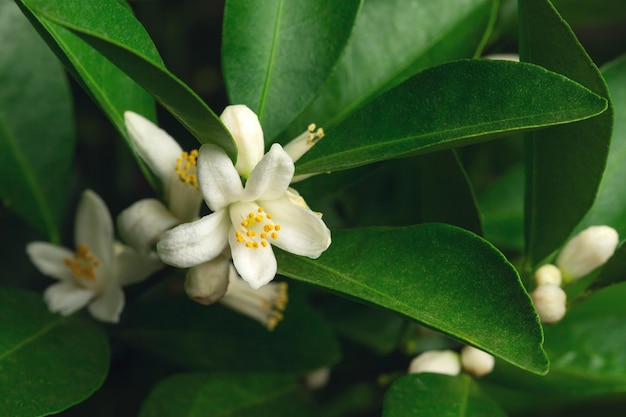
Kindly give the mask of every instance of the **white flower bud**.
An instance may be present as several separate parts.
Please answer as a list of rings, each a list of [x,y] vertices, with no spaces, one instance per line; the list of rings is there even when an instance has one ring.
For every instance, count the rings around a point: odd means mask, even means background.
[[[230,262],[226,257],[219,256],[212,260],[198,265],[189,269],[187,273],[184,286],[187,294],[192,300],[204,305],[208,305],[214,303],[222,298],[228,289]]]
[[[539,286],[531,293],[531,297],[542,323],[557,323],[564,317],[566,310],[566,294],[559,286],[548,284]]]
[[[592,226],[582,231],[571,239],[565,246],[557,258],[556,264],[561,270],[564,280],[566,281],[579,279],[605,263],[613,254],[619,242],[618,232],[610,226]]]
[[[262,128],[256,114],[245,105],[232,105],[226,107],[220,117],[221,120],[229,131],[237,146],[238,152],[237,160],[235,167],[240,176],[247,178],[256,165],[263,157],[265,152],[265,148]]]
[[[304,383],[306,387],[312,390],[317,390],[325,387],[328,383],[330,376],[330,367],[323,367],[307,373],[304,377]]]
[[[461,363],[464,371],[477,377],[481,377],[490,373],[493,369],[495,362],[495,358],[490,354],[479,349],[469,346],[465,346],[461,351]]]
[[[454,376],[459,374],[461,370],[461,365],[458,353],[451,350],[431,350],[423,353],[414,358],[410,363],[408,371],[410,373],[421,373],[425,372],[445,374]]]
[[[537,286],[546,285],[553,285],[560,286],[562,281],[561,270],[554,265],[550,264],[545,264],[535,271],[534,278]]]

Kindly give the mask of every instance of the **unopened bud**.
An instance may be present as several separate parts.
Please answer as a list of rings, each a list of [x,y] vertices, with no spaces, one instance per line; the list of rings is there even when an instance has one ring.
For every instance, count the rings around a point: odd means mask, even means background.
[[[307,388],[311,390],[317,390],[325,387],[328,383],[330,376],[330,367],[323,367],[307,373],[304,377],[304,382]]]
[[[206,305],[214,303],[222,298],[228,289],[230,261],[222,256],[220,256],[212,260],[198,265],[189,269],[187,273],[184,286],[187,294],[191,299],[201,304]]]
[[[461,351],[461,363],[464,371],[477,377],[481,377],[490,373],[493,369],[495,362],[495,358],[490,354],[479,349],[469,346],[465,346]]]
[[[180,220],[173,215],[159,200],[153,199],[144,199],[138,201],[120,213],[117,218],[117,224],[120,235],[125,242],[139,252],[145,254],[149,253],[165,231],[179,224]]]
[[[238,149],[238,155],[235,167],[237,171],[242,177],[247,178],[256,165],[263,157],[265,148],[262,128],[256,114],[245,105],[231,105],[226,107],[220,117],[221,120],[230,133]]]
[[[561,270],[554,265],[550,264],[547,264],[542,266],[536,270],[534,276],[537,286],[546,285],[553,285],[560,286],[562,281]]]
[[[564,317],[566,310],[566,294],[559,286],[548,284],[539,286],[530,294],[538,314],[542,322],[549,324],[558,322]]]
[[[564,280],[566,281],[579,279],[605,263],[613,254],[619,242],[618,232],[610,226],[591,226],[582,231],[571,239],[565,246],[557,258],[556,264],[561,270]]]
[[[458,353],[451,350],[431,350],[423,353],[414,358],[410,363],[408,371],[410,373],[421,373],[425,372],[445,374],[454,376],[459,374],[461,369],[461,365]]]

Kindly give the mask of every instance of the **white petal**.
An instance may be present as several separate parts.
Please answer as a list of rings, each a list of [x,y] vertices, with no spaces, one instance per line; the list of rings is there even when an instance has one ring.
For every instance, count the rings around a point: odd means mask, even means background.
[[[122,239],[132,247],[145,254],[148,254],[159,239],[162,233],[181,223],[181,221],[170,212],[159,200],[153,199],[144,199],[138,201],[120,213],[117,219],[118,230]]]
[[[306,256],[314,259],[318,257],[330,246],[331,240],[330,231],[318,214],[314,213],[309,209],[296,204],[292,203],[288,197],[284,197],[280,199],[269,201],[259,201],[259,204],[263,206],[266,212],[273,214],[273,220],[280,228],[277,239],[272,241],[272,243],[284,250],[292,253],[298,255]]]
[[[83,244],[97,257],[100,262],[99,268],[103,274],[110,276],[110,269],[112,265],[113,255],[113,222],[109,211],[105,203],[97,194],[90,190],[86,190],[81,197],[77,211],[75,223],[75,242],[76,246]]]
[[[116,255],[115,261],[116,267],[116,274],[117,282],[120,286],[124,286],[136,283],[144,280],[154,273],[163,268],[164,264],[158,259],[154,253],[146,254],[139,253],[126,245],[118,244],[120,249]]]
[[[256,289],[270,282],[275,277],[277,270],[277,263],[270,244],[265,247],[251,248],[246,247],[243,243],[237,242],[234,233],[229,233],[229,238],[233,262],[236,269],[239,274],[252,288]]]
[[[178,177],[174,177],[172,181],[173,183],[170,188],[170,193],[168,201],[168,205],[170,212],[182,222],[187,222],[195,220],[198,218],[203,199],[201,192],[192,185],[181,181]]]
[[[64,263],[64,259],[72,259],[73,253],[69,249],[44,242],[34,242],[27,245],[26,251],[30,259],[40,272],[45,275],[57,279],[70,281],[74,279],[70,269]]]
[[[169,202],[169,194],[170,178],[175,175],[176,162],[178,157],[182,154],[182,150],[178,143],[169,135],[153,123],[142,116],[127,110],[124,114],[127,131],[137,153],[140,157],[156,175],[160,178],[165,189],[165,195]]]
[[[232,105],[226,107],[220,117],[221,120],[230,133],[237,146],[238,152],[238,157],[235,166],[236,170],[242,177],[247,178],[252,170],[263,157],[265,148],[262,128],[256,114],[245,105]]]
[[[241,201],[253,201],[259,199],[269,200],[278,198],[284,194],[292,180],[295,169],[292,159],[282,148],[279,144],[274,144],[263,158],[257,165],[252,172],[246,184],[245,190]]]
[[[226,210],[221,210],[194,222],[180,225],[163,234],[162,238],[157,245],[157,252],[163,262],[170,265],[183,268],[194,266],[212,259],[219,255],[228,244],[227,236],[230,226],[230,219]]]
[[[199,187],[209,208],[214,211],[218,211],[233,202],[239,200],[243,190],[240,177],[231,161],[223,149],[215,145],[205,144],[200,149],[197,164],[197,171]]]
[[[95,292],[91,290],[80,287],[69,281],[63,281],[47,288],[44,292],[44,300],[48,306],[49,310],[54,313],[59,313],[65,316],[73,313],[88,304],[91,299],[95,296]]]
[[[119,322],[119,318],[125,303],[125,300],[123,292],[117,285],[109,285],[102,294],[98,297],[88,306],[88,310],[93,317],[101,321],[115,323]]]

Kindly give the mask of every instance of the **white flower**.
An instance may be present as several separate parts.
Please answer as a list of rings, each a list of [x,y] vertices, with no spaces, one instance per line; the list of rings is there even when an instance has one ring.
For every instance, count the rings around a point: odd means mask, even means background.
[[[545,284],[539,286],[530,294],[538,314],[542,323],[550,324],[559,322],[564,316],[566,312],[566,294],[559,286],[550,284]]]
[[[61,281],[47,288],[44,293],[44,299],[51,312],[68,315],[87,305],[90,313],[101,321],[118,322],[124,303],[124,295],[120,287],[126,285],[141,281],[163,266],[155,257],[143,256],[129,248],[114,241],[112,220],[109,212],[103,200],[90,190],[84,192],[78,207],[75,223],[75,235],[76,253],[63,247],[43,242],[34,242],[27,245],[27,252],[31,260],[41,273]]]
[[[237,273],[234,267],[229,262],[229,284],[225,295],[220,299],[220,303],[259,322],[271,331],[283,320],[283,311],[285,310],[288,300],[287,290],[288,286],[286,282],[276,283],[272,282],[260,288],[256,289],[251,288]]]
[[[271,245],[275,245],[288,252],[316,259],[331,243],[330,232],[318,214],[294,202],[289,186],[294,172],[294,166],[290,157],[279,144],[274,144],[253,169],[244,187],[232,162],[221,148],[208,144],[201,147],[197,165],[199,186],[206,202],[213,213],[194,222],[180,225],[165,233],[157,246],[158,254],[164,262],[177,267],[191,267],[215,258],[229,245],[235,267],[242,278],[254,288],[258,288],[272,280],[278,269]]]
[[[235,166],[235,168],[242,178],[248,178],[251,172],[256,165],[262,158],[264,154],[264,144],[263,133],[257,115],[245,105],[231,105],[226,107],[220,117],[221,120],[230,133],[238,149],[238,157]]]
[[[619,242],[618,232],[610,226],[590,226],[572,238],[565,246],[557,258],[556,263],[563,275],[563,278],[566,282],[579,279],[605,263],[613,254]]]
[[[214,259],[191,268],[187,272],[184,286],[187,294],[191,299],[201,304],[206,305],[212,304],[221,299],[225,294],[229,285],[229,274],[232,267],[230,260],[223,256],[219,256]]]
[[[465,346],[461,351],[461,363],[464,371],[477,377],[481,377],[489,373],[493,370],[495,362],[495,358],[490,354],[479,349],[469,346]]]
[[[551,264],[545,264],[536,270],[534,275],[535,281],[538,286],[543,285],[549,284],[553,285],[560,286],[562,281],[562,277],[560,269],[555,266]]]
[[[159,179],[163,189],[163,198],[167,206],[156,199],[142,199],[119,214],[117,221],[120,234],[125,241],[138,250],[148,253],[164,231],[174,226],[197,218],[202,201],[202,196],[198,190],[196,171],[197,150],[185,153],[177,142],[163,130],[145,118],[135,113],[128,111],[124,113],[127,130],[135,150],[139,156]]]
[[[454,376],[459,374],[461,370],[461,364],[458,353],[451,350],[430,350],[432,351],[427,351],[415,357],[410,363],[408,371],[410,373],[421,373],[425,372],[445,374]]]

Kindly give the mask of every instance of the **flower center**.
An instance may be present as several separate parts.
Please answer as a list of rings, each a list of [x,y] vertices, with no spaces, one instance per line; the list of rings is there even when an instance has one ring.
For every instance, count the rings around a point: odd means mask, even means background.
[[[76,251],[71,259],[66,257],[63,261],[65,265],[70,269],[73,275],[77,278],[92,281],[96,279],[95,269],[100,264],[98,259],[92,254],[87,246],[83,244],[79,244]]]
[[[177,159],[176,172],[182,182],[192,185],[195,189],[199,189],[198,184],[197,176],[196,174],[197,170],[196,166],[197,164],[198,150],[193,150],[190,152],[183,152],[179,158]]]
[[[246,218],[241,223],[242,229],[236,230],[235,233],[237,242],[245,244],[246,247],[256,249],[260,246],[267,247],[269,239],[276,240],[278,237],[278,233],[281,229],[280,225],[273,222],[271,213],[265,213],[263,207],[258,207],[257,212],[250,212]]]

